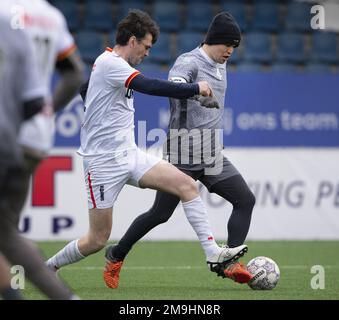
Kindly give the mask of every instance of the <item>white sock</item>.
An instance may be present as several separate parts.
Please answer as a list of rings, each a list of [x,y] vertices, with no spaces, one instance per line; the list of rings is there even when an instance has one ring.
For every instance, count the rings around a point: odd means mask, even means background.
[[[221,248],[217,244],[212,233],[207,213],[205,206],[199,195],[198,197],[190,201],[184,203],[182,202],[183,207],[187,218],[192,227],[197,235],[206,256],[206,259],[220,252]]]
[[[66,245],[65,247],[58,252],[45,263],[51,268],[60,268],[63,266],[74,263],[81,260],[86,257],[80,253],[80,252],[77,244],[78,240],[74,240]]]

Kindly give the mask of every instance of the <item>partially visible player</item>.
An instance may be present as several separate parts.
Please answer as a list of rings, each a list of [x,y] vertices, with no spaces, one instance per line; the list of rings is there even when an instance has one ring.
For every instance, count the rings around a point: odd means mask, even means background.
[[[12,204],[21,188],[21,180],[16,178],[16,171],[21,170],[25,165],[21,148],[17,142],[18,131],[22,121],[26,120],[40,112],[44,104],[44,98],[46,94],[46,88],[42,84],[39,78],[38,68],[35,60],[31,42],[25,31],[13,28],[11,15],[6,10],[7,0],[5,0],[0,7],[0,33],[1,37],[0,46],[0,177],[0,251],[11,264],[22,266],[28,279],[51,299],[70,299],[74,296],[70,291],[45,265],[38,251],[32,243],[20,235],[17,227],[18,213],[13,210]],[[3,297],[11,299],[19,299],[21,295],[12,291],[9,285],[2,283]],[[0,255],[0,278],[9,280],[8,273],[8,265],[5,259]]]
[[[44,0],[35,0],[31,1],[23,0],[12,0],[13,3],[19,3],[24,9],[25,15],[25,29],[31,38],[33,42],[36,57],[37,57],[43,83],[49,89],[51,85],[52,78],[55,68],[58,72],[60,76],[57,86],[50,100],[50,108],[44,110],[44,112],[36,116],[30,121],[23,125],[20,134],[19,141],[27,153],[41,157],[45,156],[53,145],[54,139],[54,122],[53,111],[58,111],[63,107],[74,97],[83,81],[83,67],[82,62],[77,52],[73,37],[68,30],[65,19],[60,11]]]
[[[11,23],[18,27],[23,27],[28,34],[33,44],[34,54],[38,61],[39,75],[42,82],[48,92],[51,85],[51,81],[55,66],[60,74],[60,79],[52,97],[50,94],[46,95],[46,100],[42,112],[23,124],[19,136],[19,140],[23,148],[24,154],[25,166],[19,169],[15,170],[13,178],[21,180],[16,198],[11,203],[13,211],[17,213],[14,223],[17,224],[19,219],[19,214],[24,204],[26,198],[31,175],[43,157],[46,156],[53,143],[54,135],[54,112],[59,110],[67,104],[75,94],[83,79],[82,70],[82,63],[77,53],[73,38],[68,31],[65,19],[58,10],[43,0],[34,0],[30,1],[22,0],[5,0],[0,10],[5,14],[11,17]]]
[[[39,163],[48,153],[54,143],[55,121],[54,113],[65,107],[70,100],[74,97],[83,81],[83,64],[78,54],[74,40],[67,27],[65,19],[61,12],[44,0],[10,0],[10,4],[22,7],[24,15],[23,19],[25,31],[30,37],[33,44],[35,55],[38,61],[40,75],[42,82],[48,91],[47,101],[42,112],[23,124],[19,133],[19,142],[23,149],[26,164],[26,168],[22,171],[17,173],[18,177],[22,180],[21,191],[17,196],[15,203],[13,203],[16,212],[20,212],[25,202],[27,195],[30,177]],[[50,92],[52,77],[55,69],[58,71],[59,79],[52,96]]]
[[[68,30],[65,19],[59,10],[52,6],[45,0],[5,0],[1,5],[0,11],[10,19],[11,26],[18,29],[22,27],[30,39],[33,49],[33,55],[37,60],[39,78],[46,92],[43,110],[32,118],[22,124],[18,139],[23,152],[24,165],[17,168],[11,174],[11,179],[16,182],[15,196],[9,194],[8,199],[12,212],[12,222],[14,226],[18,225],[20,214],[26,200],[31,176],[40,162],[48,153],[54,142],[55,121],[54,114],[67,104],[74,96],[83,81],[83,64],[77,52],[73,37]],[[53,94],[50,91],[52,77],[56,68],[59,74],[59,80]],[[41,274],[42,280],[45,275]],[[1,262],[5,266],[5,261]]]
[[[145,12],[133,10],[117,25],[116,44],[113,49],[109,48],[96,59],[90,78],[85,103],[85,116],[81,131],[81,145],[79,152],[83,158],[85,177],[88,193],[89,219],[89,231],[85,236],[73,241],[48,260],[47,264],[53,268],[59,268],[65,265],[76,262],[102,249],[105,245],[111,233],[113,206],[121,190],[126,183],[139,187],[165,191],[180,198],[185,212],[191,217],[190,222],[196,233],[205,252],[207,260],[216,265],[243,255],[247,250],[247,245],[242,245],[231,249],[219,247],[215,241],[209,223],[207,213],[194,180],[180,171],[171,164],[141,151],[135,143],[134,128],[133,90],[152,95],[173,97],[179,99],[185,99],[199,95],[209,97],[213,94],[206,81],[187,84],[147,78],[134,68],[148,55],[152,46],[157,40],[159,32],[157,24]],[[113,262],[107,261],[104,277],[106,285],[111,288],[115,286],[112,276]]]

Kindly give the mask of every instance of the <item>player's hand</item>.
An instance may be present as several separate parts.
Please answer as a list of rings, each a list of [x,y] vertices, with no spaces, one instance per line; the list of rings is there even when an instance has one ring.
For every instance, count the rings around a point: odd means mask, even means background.
[[[219,109],[220,107],[218,101],[214,98],[216,97],[207,97],[199,96],[197,100],[200,102],[201,106],[208,108],[215,108]]]
[[[199,83],[198,81],[199,89],[199,94],[203,96],[210,97],[214,96],[213,95],[212,89],[210,88],[209,84],[205,81],[200,81]]]

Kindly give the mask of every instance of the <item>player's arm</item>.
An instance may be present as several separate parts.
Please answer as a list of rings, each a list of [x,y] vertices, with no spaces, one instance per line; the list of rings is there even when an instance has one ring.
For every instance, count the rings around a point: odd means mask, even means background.
[[[29,119],[41,111],[45,103],[44,97],[39,97],[28,101],[24,101],[23,104],[23,116],[24,120],[28,120]]]
[[[136,91],[146,94],[158,96],[164,96],[179,99],[187,99],[196,95],[211,96],[211,90],[208,84],[204,81],[196,83],[177,83],[165,80],[157,79],[150,78],[146,77],[139,73],[129,82],[127,83],[127,87]]]
[[[77,93],[80,87],[84,80],[83,69],[83,64],[80,57],[75,49],[67,55],[61,56],[60,55],[56,63],[56,68],[60,75],[60,80],[58,83],[53,95],[53,100],[54,110],[57,112],[67,104]]]
[[[180,56],[177,60],[174,65],[171,69],[169,75],[169,80],[178,83],[195,83],[197,78],[198,72],[198,67],[196,63],[195,63],[193,59],[188,59],[184,56]],[[192,97],[189,97],[189,99],[199,101],[202,106],[208,108],[219,108],[218,101],[214,98],[213,93],[208,96],[196,95]]]
[[[218,101],[216,99],[213,95],[208,96],[196,95],[190,98],[191,100],[195,100],[200,102],[201,105],[207,108],[220,108]],[[175,76],[177,77],[170,77],[169,80],[178,83],[187,83],[187,80],[185,79],[187,78]]]
[[[147,78],[139,74],[139,78],[136,82],[134,79],[130,82],[131,83],[127,82],[128,87],[139,92],[151,95],[173,97],[171,96],[176,95],[185,96],[182,98],[183,100],[186,96],[191,97],[197,93],[195,92],[200,92],[200,89],[198,83],[193,86],[186,86],[178,85],[180,86],[173,85],[168,81]],[[79,92],[84,102],[88,90],[89,80],[81,85]]]

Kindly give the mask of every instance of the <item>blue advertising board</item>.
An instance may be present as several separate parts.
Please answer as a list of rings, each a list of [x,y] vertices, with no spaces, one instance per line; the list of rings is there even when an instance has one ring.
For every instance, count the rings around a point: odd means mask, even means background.
[[[302,74],[228,73],[228,85],[225,102],[224,128],[224,146],[233,147],[339,147],[339,75]],[[166,130],[168,121],[168,98],[144,95],[136,92],[134,94],[136,137],[138,143],[138,134],[150,131],[155,128],[161,128]],[[79,96],[64,110],[57,115],[57,129],[55,145],[58,147],[67,146],[79,147],[79,134],[83,113],[83,106]],[[152,73],[151,76],[162,78],[167,78],[167,73]],[[146,139],[148,147],[154,143],[154,138]]]

